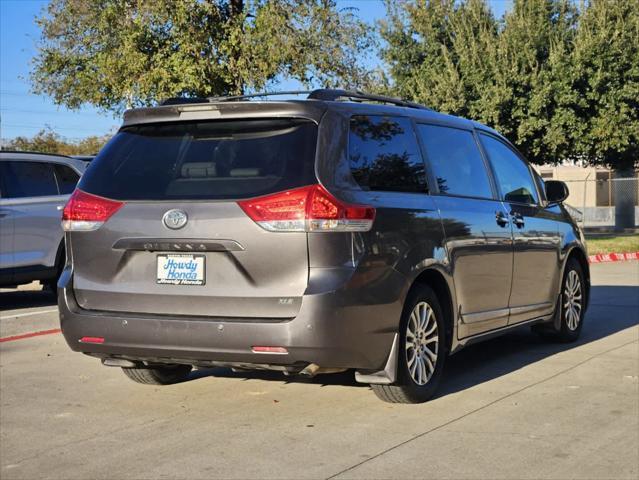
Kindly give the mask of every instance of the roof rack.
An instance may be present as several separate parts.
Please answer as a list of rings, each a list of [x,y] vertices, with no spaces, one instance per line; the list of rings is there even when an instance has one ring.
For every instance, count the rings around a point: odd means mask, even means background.
[[[159,104],[162,106],[186,104],[237,101],[253,98],[275,96],[308,94],[307,99],[313,100],[330,101],[336,101],[343,100],[361,102],[374,102],[411,108],[424,109],[428,110],[428,107],[417,103],[406,101],[398,98],[355,91],[339,89],[318,89],[311,91],[298,90],[275,92],[264,92],[252,94],[231,96],[205,97],[177,97],[164,100]]]
[[[313,91],[303,90],[290,90],[292,91],[268,92],[263,92],[252,94],[243,95],[231,96],[209,97],[209,101],[219,102],[232,101],[236,101],[251,98],[262,97],[275,96],[292,95],[309,94],[308,99]]]
[[[308,99],[312,99],[328,101],[337,101],[340,99],[363,102],[369,101],[411,108],[426,109],[428,110],[428,107],[417,103],[406,101],[398,98],[380,95],[364,93],[365,92],[337,89],[318,89],[313,91],[309,94]]]
[[[162,106],[183,104],[204,103],[236,101],[252,98],[273,96],[290,95],[309,94],[313,92],[306,90],[297,90],[295,91],[267,92],[262,92],[253,94],[229,96],[205,97],[175,97],[164,100],[159,104]]]

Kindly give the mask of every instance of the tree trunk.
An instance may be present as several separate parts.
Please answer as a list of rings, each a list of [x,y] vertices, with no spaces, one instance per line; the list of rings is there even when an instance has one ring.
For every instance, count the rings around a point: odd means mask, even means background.
[[[230,21],[233,22],[237,16],[242,15],[245,7],[244,0],[230,0],[229,4],[230,10]],[[240,77],[236,75],[233,80],[232,90],[231,94],[236,95],[243,95],[245,88],[244,83]],[[239,64],[239,60],[241,53],[237,47],[232,54],[233,58],[231,65]]]
[[[637,178],[636,174],[632,168],[628,169],[618,169],[613,172],[612,188],[615,208],[615,230],[620,231],[626,229],[630,229],[635,227],[635,207],[637,204]]]

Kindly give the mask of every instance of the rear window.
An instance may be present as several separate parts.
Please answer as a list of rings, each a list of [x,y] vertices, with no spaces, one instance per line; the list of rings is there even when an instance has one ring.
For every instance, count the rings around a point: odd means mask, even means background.
[[[314,183],[314,159],[318,127],[310,121],[294,119],[268,119],[259,120],[188,122],[139,125],[122,128],[101,151],[82,178],[79,186],[82,190],[105,197],[122,200],[216,199],[234,199],[254,197]]]
[[[57,183],[60,194],[71,194],[79,180],[79,175],[71,168],[65,165],[59,164],[54,165],[54,166]]]

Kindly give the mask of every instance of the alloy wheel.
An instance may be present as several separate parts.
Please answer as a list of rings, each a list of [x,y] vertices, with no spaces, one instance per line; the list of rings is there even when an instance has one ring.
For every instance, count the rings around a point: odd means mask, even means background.
[[[582,293],[581,280],[576,270],[570,270],[566,279],[564,291],[564,316],[568,329],[573,331],[577,329],[581,318],[582,306]]]
[[[439,338],[436,318],[432,308],[427,302],[419,302],[414,308],[407,323],[405,346],[407,366],[412,380],[418,385],[425,385],[430,379],[434,373],[438,356],[438,346]]]

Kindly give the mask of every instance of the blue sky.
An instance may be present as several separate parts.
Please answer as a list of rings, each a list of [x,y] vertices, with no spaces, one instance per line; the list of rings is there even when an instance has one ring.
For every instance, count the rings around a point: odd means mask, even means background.
[[[76,140],[91,135],[102,135],[115,129],[120,123],[119,119],[99,112],[90,106],[86,106],[77,111],[72,111],[54,104],[51,98],[31,94],[28,79],[31,59],[36,52],[35,44],[39,36],[39,29],[33,18],[40,13],[48,2],[41,0],[0,0],[0,138],[6,139],[21,135],[32,136],[46,126],[50,126],[54,131],[71,140]],[[356,7],[360,18],[371,23],[384,16],[385,10],[381,0],[338,0],[339,7]],[[496,16],[501,16],[510,6],[512,0],[489,0]],[[282,84],[281,89],[289,89],[292,85]]]

